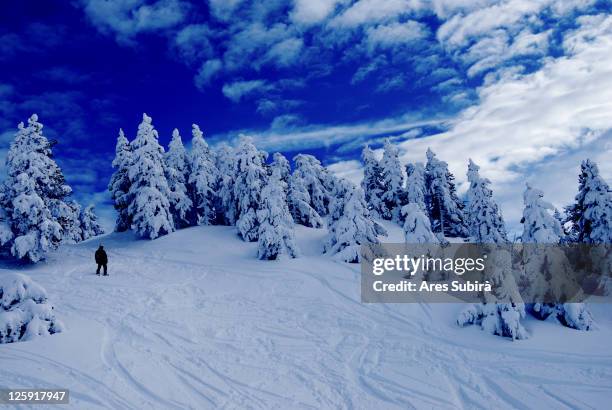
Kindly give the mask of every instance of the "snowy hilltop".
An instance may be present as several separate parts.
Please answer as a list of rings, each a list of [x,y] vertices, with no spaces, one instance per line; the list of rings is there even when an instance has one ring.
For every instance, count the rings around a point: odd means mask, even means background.
[[[70,198],[72,190],[53,158],[53,143],[45,138],[36,114],[19,127],[6,159],[7,171],[0,193],[0,239],[3,258],[0,273],[0,385],[34,388],[42,385],[70,388],[73,408],[407,408],[604,407],[612,393],[612,355],[604,342],[612,337],[612,312],[607,304],[565,303],[525,303],[517,291],[542,277],[515,277],[508,254],[496,254],[495,290],[480,304],[365,304],[360,297],[361,245],[385,242],[424,246],[469,242],[494,246],[511,242],[489,181],[472,160],[466,159],[469,188],[462,198],[446,163],[428,149],[425,163],[400,164],[398,149],[388,140],[377,153],[366,146],[363,151],[364,177],[359,186],[334,175],[314,155],[298,154],[290,161],[278,152],[270,157],[249,138],[243,138],[234,146],[209,146],[200,127],[193,123],[189,149],[176,129],[167,150],[161,145],[151,117],[145,114],[132,140],[119,130],[109,189],[117,217],[114,233],[103,234],[92,206],[83,207]],[[546,201],[543,191],[528,184],[524,187],[522,244],[612,243],[612,192],[592,160],[581,163],[575,202],[561,212]],[[94,251],[102,244],[107,251],[109,277],[95,276]],[[552,272],[560,269],[540,253],[526,254],[527,263]],[[609,275],[596,285],[599,292],[609,292]],[[568,372],[582,376],[576,382],[566,383]],[[544,280],[555,285],[555,275]]]

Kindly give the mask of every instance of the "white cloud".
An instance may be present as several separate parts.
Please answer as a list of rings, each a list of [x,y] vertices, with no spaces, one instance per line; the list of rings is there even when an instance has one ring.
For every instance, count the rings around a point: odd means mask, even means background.
[[[85,11],[92,23],[101,31],[110,31],[116,34],[118,41],[130,43],[133,36],[141,32],[161,30],[173,27],[184,20],[189,5],[179,0],[161,0],[151,3],[147,3],[143,0],[81,0]]]
[[[223,21],[229,19],[233,13],[238,7],[242,2],[242,0],[208,0],[209,5],[212,15],[216,18]]]
[[[274,87],[263,80],[250,80],[248,81],[238,81],[224,85],[222,89],[223,94],[229,99],[234,102],[239,102],[242,98],[258,93],[264,92],[269,90]]]
[[[276,44],[270,49],[266,55],[266,59],[273,62],[280,67],[286,67],[294,64],[298,59],[303,46],[303,40],[300,38],[288,38]]]
[[[418,0],[360,0],[333,19],[330,23],[332,26],[349,27],[355,27],[360,25],[369,24],[385,21],[396,20],[399,16],[417,11],[424,7],[424,3]]]
[[[208,60],[203,63],[197,73],[194,79],[197,88],[202,89],[206,87],[214,77],[218,75],[221,71],[223,67],[222,62],[218,59],[211,59],[213,60]]]
[[[358,140],[360,145],[364,144],[369,137],[395,135],[404,133],[418,127],[439,125],[444,123],[446,119],[415,119],[411,114],[395,118],[363,123],[335,125],[331,126],[315,125],[298,129],[277,129],[260,132],[247,130],[237,134],[247,134],[256,138],[257,145],[264,149],[270,149],[290,151],[304,149],[313,149],[344,144],[354,145]],[[215,135],[214,139],[225,140],[230,139],[235,135]]]
[[[394,22],[387,25],[381,25],[369,28],[366,32],[368,47],[372,50],[378,48],[392,48],[399,45],[412,43],[427,37],[429,31],[426,25],[412,20],[401,23]]]
[[[294,0],[294,4],[293,9],[290,14],[290,18],[295,22],[299,24],[309,25],[319,23],[326,19],[334,10],[337,5],[346,2],[346,0]]]

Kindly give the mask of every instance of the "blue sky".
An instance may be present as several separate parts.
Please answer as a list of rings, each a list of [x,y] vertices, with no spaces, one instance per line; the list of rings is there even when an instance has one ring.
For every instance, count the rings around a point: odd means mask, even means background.
[[[526,180],[539,184],[558,207],[572,199],[579,160],[587,155],[599,160],[604,176],[610,177],[610,129],[612,125],[612,4],[608,1],[570,0],[431,0],[269,0],[261,3],[242,0],[123,0],[3,1],[0,23],[0,152],[5,152],[17,123],[37,112],[49,137],[59,140],[54,153],[82,202],[95,201],[106,219],[112,218],[105,189],[119,126],[132,139],[143,111],[150,114],[165,146],[175,126],[188,141],[191,122],[199,123],[210,143],[232,142],[241,134],[253,135],[261,148],[292,154],[299,151],[314,153],[341,175],[359,180],[358,154],[365,142],[378,148],[385,136],[399,143],[403,161],[424,160],[425,149],[430,145],[452,167],[462,188],[468,156],[473,158],[491,180],[510,226],[515,226],[520,213],[522,188]]]

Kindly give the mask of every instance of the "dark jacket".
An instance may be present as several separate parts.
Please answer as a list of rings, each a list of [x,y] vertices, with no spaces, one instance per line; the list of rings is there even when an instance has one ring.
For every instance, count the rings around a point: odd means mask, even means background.
[[[104,265],[108,263],[108,258],[106,253],[103,248],[104,247],[99,247],[95,253],[95,259],[96,263],[100,265]]]

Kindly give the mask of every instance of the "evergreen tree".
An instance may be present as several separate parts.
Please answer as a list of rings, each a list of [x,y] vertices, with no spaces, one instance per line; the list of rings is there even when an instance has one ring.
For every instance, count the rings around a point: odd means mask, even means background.
[[[262,201],[262,191],[267,179],[267,172],[265,166],[265,154],[257,149],[250,138],[243,138],[238,146],[236,154],[237,162],[237,174],[234,189],[234,198],[236,199],[238,215],[236,225],[241,236],[245,241],[252,242],[258,240],[259,232],[259,222],[257,216],[257,211]]]
[[[234,149],[226,145],[221,145],[218,149],[216,156],[216,166],[219,172],[219,185],[216,203],[217,213],[217,218],[219,223],[227,225],[235,225],[237,217],[237,208],[236,201],[234,197],[234,185],[236,176],[237,166]]]
[[[448,170],[448,164],[438,159],[429,148],[427,152],[426,179],[426,186],[428,187],[427,200],[427,205],[433,231],[442,233],[447,236],[454,237],[469,237],[469,232],[466,226],[465,219],[463,212],[463,204],[457,196],[454,181],[454,177]]]
[[[272,175],[277,168],[279,173],[281,182],[283,182],[286,191],[289,182],[289,178],[291,174],[290,164],[286,157],[282,154],[278,152],[273,154],[273,160],[270,166],[269,175]]]
[[[293,185],[300,185],[305,187],[310,201],[309,205],[315,210],[318,215],[325,216],[329,213],[329,206],[331,199],[331,192],[335,183],[335,179],[321,164],[314,156],[305,154],[298,154],[293,159],[295,166],[294,172],[292,176],[295,179],[300,179]]]
[[[374,153],[367,144],[363,149],[361,157],[364,167],[364,177],[361,183],[361,188],[363,189],[368,207],[373,217],[380,217],[381,211],[383,208],[382,199],[381,199],[384,189],[382,174],[382,169],[379,162],[376,158]]]
[[[479,177],[479,167],[470,158],[469,162],[467,175],[470,186],[467,192],[467,205],[465,213],[468,222],[468,226],[471,236],[476,243],[505,243],[508,241],[505,226],[499,209],[492,197],[492,192],[489,187],[490,183],[488,179]]]
[[[600,175],[596,163],[588,159],[582,162],[581,167],[581,172],[579,176],[579,191],[575,198],[575,203],[567,208],[568,219],[571,224],[570,234],[577,242],[594,244],[601,243],[608,244],[612,243],[612,192],[607,184]]]
[[[569,264],[561,249],[550,248],[543,251],[542,247],[532,246],[523,250],[526,275],[521,279],[531,301],[546,299],[562,300],[578,287],[569,269]],[[522,238],[523,244],[558,244],[563,233],[560,224],[549,212],[555,209],[552,204],[543,200],[543,192],[527,184],[524,196],[525,207],[522,220],[524,227]],[[536,317],[543,320],[554,314],[563,325],[581,330],[588,330],[592,328],[593,321],[590,313],[583,303],[536,303],[527,305],[531,313]]]
[[[470,306],[461,313],[457,321],[460,326],[471,324],[480,325],[483,330],[493,334],[514,339],[522,339],[527,338],[527,333],[520,320],[525,317],[525,307],[512,272],[512,262],[510,252],[501,247],[492,247],[493,252],[489,252],[494,260],[489,260],[492,271],[491,283],[492,292],[485,294],[485,302]],[[467,175],[470,186],[467,194],[468,202],[466,213],[473,242],[480,244],[507,244],[508,242],[503,221],[497,206],[492,198],[492,192],[489,187],[490,181],[485,178],[481,178],[479,174],[479,168],[470,158]]]
[[[402,207],[402,213],[404,220],[404,230],[405,242],[409,244],[437,244],[439,241],[432,231],[431,228],[431,223],[421,207],[415,203],[410,203]]]
[[[131,201],[128,207],[129,216],[132,223],[132,229],[136,230],[140,236],[154,239],[161,235],[167,234],[174,231],[174,227],[169,198],[170,190],[165,176],[164,155],[164,149],[158,142],[158,135],[152,124],[152,118],[143,113],[143,120],[139,126],[136,138],[131,144],[133,156],[133,163],[129,169],[130,187],[128,194]]]
[[[81,206],[75,201],[71,200],[66,202],[62,201],[52,201],[50,207],[51,212],[55,217],[61,227],[62,243],[76,243],[82,240],[83,235],[80,218],[79,218],[81,211]]]
[[[7,177],[2,188],[1,205],[5,211],[6,221],[12,233],[12,238],[8,240],[13,255],[19,258],[27,258],[35,262],[42,259],[47,251],[54,250],[62,239],[62,231],[71,232],[66,213],[59,212],[71,209],[65,202],[72,190],[66,183],[61,170],[53,159],[52,150],[53,143],[49,142],[43,134],[43,125],[39,123],[37,115],[33,114],[29,119],[27,127],[20,123],[14,140],[11,144],[6,160]],[[5,239],[9,237],[7,232]]]
[[[111,197],[114,203],[114,207],[118,214],[115,226],[115,232],[122,232],[131,228],[131,224],[130,215],[128,211],[128,207],[131,200],[129,196],[130,187],[131,183],[129,177],[129,169],[132,164],[132,157],[131,148],[129,142],[125,136],[123,130],[120,129],[116,145],[115,156],[112,165],[115,170],[111,178],[108,188],[111,193]]]
[[[91,238],[97,236],[104,234],[104,230],[101,226],[98,221],[97,215],[95,214],[94,205],[90,205],[82,209],[79,217],[82,231],[82,240],[86,240]]]
[[[215,159],[208,145],[204,139],[201,131],[198,125],[193,124],[192,135],[193,135],[190,159],[190,173],[189,182],[195,207],[195,223],[199,225],[209,225],[214,223],[216,219],[216,212],[215,207],[216,197],[215,193],[218,187],[219,175],[215,163]]]
[[[12,240],[14,236],[12,231],[10,218],[5,209],[0,205],[0,246],[4,246]],[[1,198],[2,192],[0,192],[0,203],[5,202]]]
[[[528,338],[528,334],[521,322],[525,315],[525,307],[512,272],[512,262],[510,252],[502,248],[498,248],[491,253],[493,260],[489,260],[489,266],[493,273],[490,279],[492,291],[485,294],[485,303],[470,305],[461,312],[457,320],[458,325],[463,326],[474,324],[478,325],[486,332],[515,340]]]
[[[406,169],[407,178],[406,183],[406,201],[417,205],[423,212],[427,213],[426,198],[426,194],[427,190],[425,186],[425,169],[422,163],[418,162],[414,164],[407,164]]]
[[[262,202],[261,207],[257,212],[257,218],[259,222],[258,243],[258,255],[259,259],[273,260],[285,255],[294,258],[298,256],[298,250],[295,240],[293,225],[293,221],[287,205],[286,196],[286,184],[282,181],[283,171],[283,167],[277,166],[273,168],[272,174],[268,180],[261,193]]]
[[[319,228],[323,227],[323,221],[319,215],[311,205],[312,202],[307,188],[304,183],[304,179],[295,173],[289,177],[288,192],[288,201],[290,212],[295,222],[308,227]]]
[[[400,220],[400,213],[402,202],[401,198],[404,184],[404,179],[399,159],[399,150],[387,139],[384,145],[384,153],[380,164],[382,180],[382,193],[381,198],[382,202],[381,206],[380,215],[382,218],[399,222]]]
[[[170,192],[169,197],[174,224],[176,228],[184,227],[189,225],[189,216],[193,205],[187,191],[186,182],[188,171],[187,153],[182,142],[178,129],[174,129],[168,151],[165,156],[166,176]]]
[[[361,245],[370,243],[375,244],[379,243],[376,227],[370,216],[365,199],[363,191],[355,186],[351,186],[346,192],[343,198],[341,215],[330,228],[330,232],[328,238],[325,248],[326,253],[334,255],[338,259],[351,263],[359,262],[361,257],[360,252]]]
[[[37,262],[45,257],[46,253],[57,248],[61,240],[61,225],[53,219],[50,211],[36,191],[34,180],[27,173],[23,172],[13,178],[13,183],[11,187],[11,200],[10,207],[11,211],[12,229],[14,236],[11,253],[18,258],[26,258],[33,262]]]

